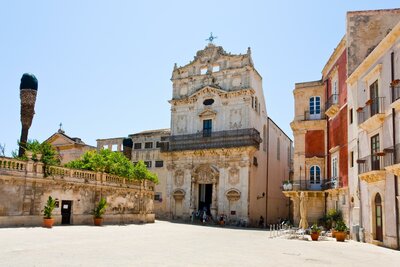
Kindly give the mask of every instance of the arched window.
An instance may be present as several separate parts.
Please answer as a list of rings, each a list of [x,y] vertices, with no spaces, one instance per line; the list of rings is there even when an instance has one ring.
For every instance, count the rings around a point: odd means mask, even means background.
[[[311,185],[316,184],[320,184],[321,182],[320,171],[320,167],[316,165],[312,165],[310,169],[310,183]]]
[[[312,96],[314,97],[310,97],[309,102],[309,109],[310,119],[312,120],[316,120],[321,118],[321,108],[320,97],[318,96]]]
[[[381,197],[379,193],[377,193],[374,200],[375,204],[375,240],[381,241],[382,243],[383,239],[382,222],[382,202]]]

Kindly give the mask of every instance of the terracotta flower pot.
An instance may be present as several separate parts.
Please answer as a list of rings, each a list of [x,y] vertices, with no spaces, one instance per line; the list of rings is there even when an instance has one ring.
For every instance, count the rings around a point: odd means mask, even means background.
[[[312,231],[311,236],[312,241],[318,241],[318,239],[320,234],[317,232],[313,232]]]
[[[338,231],[337,230],[335,236],[337,241],[340,242],[344,242],[347,234],[346,232]]]
[[[54,219],[52,218],[49,219],[45,218],[43,220],[43,226],[46,228],[52,228],[52,227],[54,223]]]
[[[102,226],[103,222],[103,218],[94,218],[94,225],[97,226]]]

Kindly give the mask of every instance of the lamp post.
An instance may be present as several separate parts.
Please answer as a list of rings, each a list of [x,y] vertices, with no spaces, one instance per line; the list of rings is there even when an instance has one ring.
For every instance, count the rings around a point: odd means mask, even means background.
[[[20,88],[21,110],[21,122],[22,126],[20,142],[19,147],[19,151],[18,156],[21,157],[24,155],[25,151],[26,143],[28,139],[28,132],[30,127],[32,123],[33,117],[35,113],[34,109],[35,105],[38,86],[38,81],[36,77],[32,74],[24,73],[21,79]]]

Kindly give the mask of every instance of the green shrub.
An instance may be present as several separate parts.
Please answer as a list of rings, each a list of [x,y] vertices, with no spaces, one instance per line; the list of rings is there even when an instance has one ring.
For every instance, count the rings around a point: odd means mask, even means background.
[[[55,207],[56,203],[56,202],[50,195],[45,206],[44,207],[43,214],[44,212],[44,218],[47,219],[51,219],[52,217],[52,213]]]
[[[107,207],[107,203],[105,198],[101,198],[99,202],[98,203],[97,207],[95,208],[93,212],[94,212],[94,217],[97,218],[102,218],[102,216],[105,212]]]
[[[335,230],[337,231],[344,232],[348,230],[348,228],[344,222],[343,220],[338,220],[336,223]]]
[[[107,149],[103,149],[98,152],[96,151],[88,151],[83,154],[81,158],[70,162],[65,165],[65,166],[70,168],[94,171],[104,172],[127,178],[127,179],[142,180],[149,180],[157,184],[158,183],[158,179],[157,175],[149,171],[143,161],[140,161],[136,164],[134,164],[120,152],[114,152]]]

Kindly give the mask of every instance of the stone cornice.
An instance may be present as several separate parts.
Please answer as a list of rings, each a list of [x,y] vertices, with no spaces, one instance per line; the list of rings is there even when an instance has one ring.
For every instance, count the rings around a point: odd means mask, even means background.
[[[249,95],[253,95],[255,94],[255,90],[251,88],[242,89],[233,91],[226,91],[209,86],[206,86],[191,95],[185,98],[181,99],[173,99],[168,102],[172,105],[185,104],[191,104],[195,103],[200,96],[206,94],[213,94],[217,95],[222,98],[226,98],[224,99],[240,96]]]
[[[347,81],[348,84],[351,85],[360,78],[360,76],[366,72],[383,54],[387,52],[387,51],[396,41],[400,36],[400,21],[390,32],[375,48],[362,62],[353,72],[348,78]]]
[[[338,58],[341,56],[343,52],[346,48],[346,36],[344,36],[339,43],[330,57],[327,62],[322,71],[322,74],[324,81],[325,79],[331,70],[333,65],[337,62]]]

